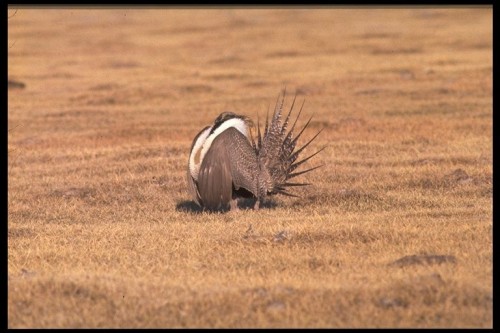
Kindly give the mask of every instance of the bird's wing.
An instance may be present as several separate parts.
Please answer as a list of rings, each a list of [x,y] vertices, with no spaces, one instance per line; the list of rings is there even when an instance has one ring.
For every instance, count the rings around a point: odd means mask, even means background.
[[[231,174],[233,178],[233,182],[235,189],[244,188],[256,196],[258,196],[258,175],[259,177],[258,161],[255,149],[246,136],[234,128],[230,128],[224,132],[227,141],[226,148],[228,152],[230,164]]]
[[[210,209],[217,210],[223,208],[229,203],[232,198],[232,189],[234,184],[235,189],[242,187],[256,195],[257,193],[257,158],[254,150],[247,138],[235,128],[231,127],[220,134],[214,139],[203,159],[198,178],[198,188],[202,203],[206,207]]]
[[[225,208],[230,201],[232,196],[232,179],[229,160],[224,140],[220,140],[222,133],[214,140],[204,157],[200,167],[198,178],[198,189],[203,206],[211,210],[217,210]]]

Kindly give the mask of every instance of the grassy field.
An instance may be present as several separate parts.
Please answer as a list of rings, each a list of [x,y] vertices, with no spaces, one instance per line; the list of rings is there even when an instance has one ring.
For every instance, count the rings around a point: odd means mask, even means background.
[[[8,328],[125,327],[492,327],[492,8],[418,8],[223,9],[41,9],[8,9]],[[301,142],[326,128],[305,154],[328,147],[309,164],[326,166],[298,178],[314,184],[298,192],[302,198],[276,197],[258,212],[250,209],[223,214],[198,211],[188,195],[185,178],[189,149],[194,136],[224,110],[262,118],[285,86],[289,93],[288,106],[296,92],[299,102],[306,101],[300,124],[315,115]]]

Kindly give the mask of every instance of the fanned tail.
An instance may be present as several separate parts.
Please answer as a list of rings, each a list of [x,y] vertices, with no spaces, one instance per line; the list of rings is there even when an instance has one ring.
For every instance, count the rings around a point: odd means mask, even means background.
[[[287,191],[288,187],[304,186],[311,185],[307,183],[292,183],[287,180],[314,170],[322,166],[316,166],[302,171],[294,172],[296,168],[309,160],[323,150],[325,146],[311,155],[297,162],[296,161],[305,148],[311,144],[318,136],[322,131],[322,129],[315,134],[313,138],[296,150],[298,140],[311,122],[312,116],[295,137],[293,132],[303,109],[304,101],[288,133],[287,129],[295,105],[297,94],[295,94],[290,108],[285,118],[282,120],[283,107],[286,94],[286,89],[277,98],[274,110],[269,123],[269,108],[266,118],[265,126],[263,135],[261,135],[260,126],[258,122],[258,131],[256,148],[260,166],[266,176],[261,181],[266,194],[281,194],[295,197],[296,195]]]

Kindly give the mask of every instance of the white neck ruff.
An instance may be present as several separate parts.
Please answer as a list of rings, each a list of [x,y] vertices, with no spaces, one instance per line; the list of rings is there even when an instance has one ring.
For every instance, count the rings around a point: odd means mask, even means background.
[[[248,137],[248,127],[246,123],[243,119],[237,118],[233,118],[226,121],[217,128],[213,133],[209,135],[212,127],[210,127],[200,134],[194,146],[190,156],[189,165],[190,172],[193,179],[198,180],[198,175],[201,164],[206,153],[210,147],[213,141],[216,137],[227,129],[233,127],[236,129],[246,137]],[[196,154],[201,148],[199,163],[195,163],[195,158]]]

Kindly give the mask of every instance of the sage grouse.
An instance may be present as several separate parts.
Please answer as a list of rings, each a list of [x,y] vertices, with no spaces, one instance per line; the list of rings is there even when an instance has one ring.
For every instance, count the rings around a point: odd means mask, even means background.
[[[260,127],[257,123],[258,134],[256,143],[252,134],[253,123],[248,117],[229,112],[223,112],[215,120],[213,124],[202,129],[193,140],[189,157],[187,175],[189,192],[198,205],[209,210],[217,210],[238,209],[237,199],[243,197],[250,197],[257,198],[253,209],[259,209],[260,202],[267,196],[277,194],[292,196],[297,196],[286,191],[288,187],[310,185],[305,183],[291,183],[290,179],[315,169],[321,166],[313,167],[303,171],[295,172],[296,168],[320,152],[324,148],[301,160],[296,162],[299,154],[320,134],[321,130],[308,142],[295,151],[297,141],[311,121],[312,116],[295,138],[292,132],[302,110],[303,103],[290,131],[286,132],[287,127],[295,102],[295,97],[287,117],[282,121],[282,115],[285,93],[282,94],[281,102],[279,96],[269,125],[267,115],[263,137],[261,134]]]

